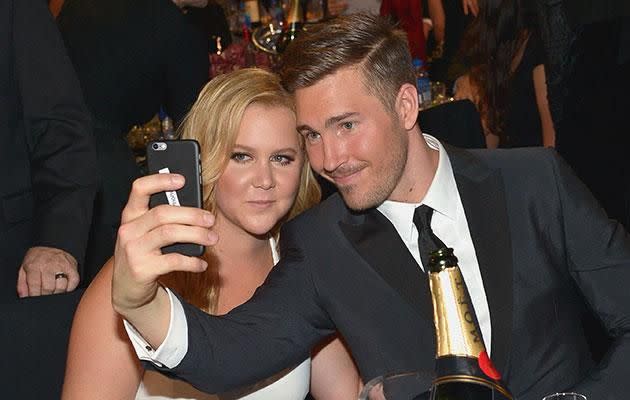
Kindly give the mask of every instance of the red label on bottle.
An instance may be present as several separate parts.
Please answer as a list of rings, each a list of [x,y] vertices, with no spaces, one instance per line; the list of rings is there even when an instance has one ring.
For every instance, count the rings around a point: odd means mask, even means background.
[[[489,377],[495,380],[501,380],[501,375],[497,369],[496,369],[491,360],[485,351],[484,351],[479,354],[478,359],[478,363],[481,370]]]

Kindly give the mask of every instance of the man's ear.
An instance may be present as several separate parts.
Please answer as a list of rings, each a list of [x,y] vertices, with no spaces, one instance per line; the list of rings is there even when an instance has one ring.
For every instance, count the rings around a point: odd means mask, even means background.
[[[402,126],[407,130],[411,130],[415,125],[417,121],[419,109],[418,98],[418,94],[416,86],[408,83],[404,83],[399,90],[396,101],[396,111]]]

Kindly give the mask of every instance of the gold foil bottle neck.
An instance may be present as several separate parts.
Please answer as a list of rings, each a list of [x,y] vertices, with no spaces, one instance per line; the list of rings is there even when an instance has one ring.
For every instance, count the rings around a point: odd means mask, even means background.
[[[430,288],[433,298],[433,307],[437,344],[436,357],[453,356],[459,356],[477,358],[485,349],[482,336],[478,326],[475,313],[460,270],[458,266],[444,268],[439,272],[429,272],[429,279]]]
[[[430,253],[429,258],[429,272],[440,272],[446,268],[458,266],[458,260],[454,253],[453,248],[444,247]]]

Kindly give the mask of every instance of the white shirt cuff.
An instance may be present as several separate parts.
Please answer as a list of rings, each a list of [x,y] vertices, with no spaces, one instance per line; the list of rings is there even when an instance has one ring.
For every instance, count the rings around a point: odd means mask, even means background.
[[[139,359],[151,362],[159,367],[166,367],[171,369],[179,365],[188,351],[188,329],[186,317],[180,300],[167,288],[165,288],[169,296],[170,304],[170,317],[169,326],[166,338],[158,348],[154,349],[128,321],[123,320],[124,326],[130,340]]]

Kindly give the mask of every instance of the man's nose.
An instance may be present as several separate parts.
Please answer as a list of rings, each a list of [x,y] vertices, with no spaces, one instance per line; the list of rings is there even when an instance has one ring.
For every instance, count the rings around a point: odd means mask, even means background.
[[[346,161],[345,156],[345,146],[342,140],[335,136],[323,139],[322,143],[323,145],[323,168],[325,172],[331,172],[336,169]]]

